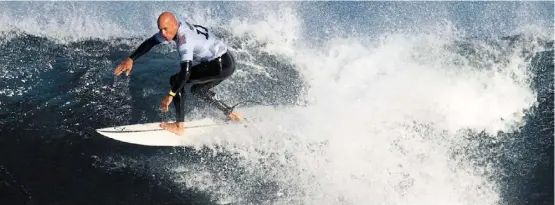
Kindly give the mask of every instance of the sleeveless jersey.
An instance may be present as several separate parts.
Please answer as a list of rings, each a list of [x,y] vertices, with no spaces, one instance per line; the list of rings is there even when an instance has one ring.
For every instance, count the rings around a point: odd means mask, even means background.
[[[210,61],[222,55],[227,52],[227,46],[216,36],[206,28],[200,25],[194,25],[184,21],[179,23],[180,24],[176,35],[172,41],[176,43],[177,50],[181,61],[192,61],[193,66],[197,65],[202,62]],[[167,44],[171,41],[167,41],[159,31],[156,35],[156,39],[163,44]]]

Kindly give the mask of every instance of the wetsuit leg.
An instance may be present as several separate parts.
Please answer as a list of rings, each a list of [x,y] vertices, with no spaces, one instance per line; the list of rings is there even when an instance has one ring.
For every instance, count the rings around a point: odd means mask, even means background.
[[[197,65],[191,68],[191,74],[185,86],[192,84],[191,91],[193,95],[215,106],[227,115],[231,112],[231,107],[227,106],[226,104],[215,98],[215,93],[209,89],[216,86],[233,74],[235,70],[235,62],[233,56],[228,52],[215,60]],[[185,89],[183,88],[173,97],[173,102],[176,110],[178,122],[183,122],[185,113],[184,106]],[[177,80],[177,73],[170,78],[170,86]]]
[[[192,86],[191,91],[195,97],[197,97],[214,106],[223,112],[227,115],[231,114],[232,108],[216,98],[216,93],[211,90],[210,89],[214,87],[223,81],[224,80],[217,80],[219,81],[215,81],[202,84],[196,84]]]
[[[215,93],[213,91],[209,90],[222,82],[233,74],[235,70],[235,62],[233,57],[230,53],[226,53],[219,58],[205,64],[201,64],[198,68],[194,68],[190,77],[190,83],[192,83],[191,91],[194,96],[199,98],[215,106],[227,115],[231,112],[231,107],[230,107],[215,97]]]
[[[185,93],[185,89],[183,88],[173,97],[173,101],[172,99],[176,112],[176,122],[184,122],[185,114],[184,104],[185,100],[184,101]],[[171,76],[170,79],[170,86],[174,84],[178,77],[176,73],[175,75]]]

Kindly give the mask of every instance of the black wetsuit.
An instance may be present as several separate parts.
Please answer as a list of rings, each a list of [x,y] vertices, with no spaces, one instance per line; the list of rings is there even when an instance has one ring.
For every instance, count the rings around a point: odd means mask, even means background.
[[[233,74],[235,70],[235,60],[229,51],[219,57],[208,62],[203,62],[193,67],[191,61],[183,61],[179,64],[181,68],[180,72],[170,77],[171,91],[175,93],[173,100],[177,115],[176,122],[184,122],[184,106],[185,84],[192,84],[191,89],[192,94],[213,105],[224,112],[227,116],[232,111],[231,107],[216,99],[215,98],[215,93],[209,89],[211,89]],[[154,35],[141,44],[130,57],[130,58],[134,60],[147,53],[151,48],[160,43]]]

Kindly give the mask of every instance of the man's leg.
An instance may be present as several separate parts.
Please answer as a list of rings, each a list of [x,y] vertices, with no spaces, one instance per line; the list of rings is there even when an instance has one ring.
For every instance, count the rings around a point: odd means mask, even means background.
[[[235,65],[233,57],[229,52],[220,57],[209,62],[202,63],[193,67],[187,84],[193,84],[191,90],[194,95],[215,106],[221,110],[233,120],[238,120],[242,119],[239,114],[232,112],[231,107],[216,99],[214,92],[210,90],[232,75],[235,69]],[[185,92],[184,89],[174,96],[173,101],[176,108],[178,123],[184,121],[184,100]],[[178,78],[173,75],[170,81],[171,85]]]
[[[191,91],[194,96],[199,98],[215,106],[222,111],[227,115],[233,120],[239,120],[243,118],[236,113],[232,112],[231,107],[227,105],[219,100],[215,98],[215,94],[213,91],[209,90],[218,85],[223,81],[228,78],[234,73],[235,69],[235,61],[231,53],[226,53],[219,58],[207,63],[202,64],[194,67],[191,74],[190,79],[190,83],[192,83]]]
[[[216,93],[210,90],[212,88],[216,86],[222,82],[224,80],[217,80],[215,81],[202,84],[196,84],[191,87],[191,91],[193,95],[216,107],[227,115],[228,115],[232,112],[231,107],[227,105],[215,97]]]

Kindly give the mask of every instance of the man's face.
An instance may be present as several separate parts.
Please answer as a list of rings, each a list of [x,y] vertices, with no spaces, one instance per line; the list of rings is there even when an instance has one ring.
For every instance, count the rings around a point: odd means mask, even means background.
[[[161,34],[163,35],[165,39],[169,41],[173,39],[177,33],[177,25],[174,23],[168,20],[166,21],[164,21],[158,24],[158,29],[159,29]]]

